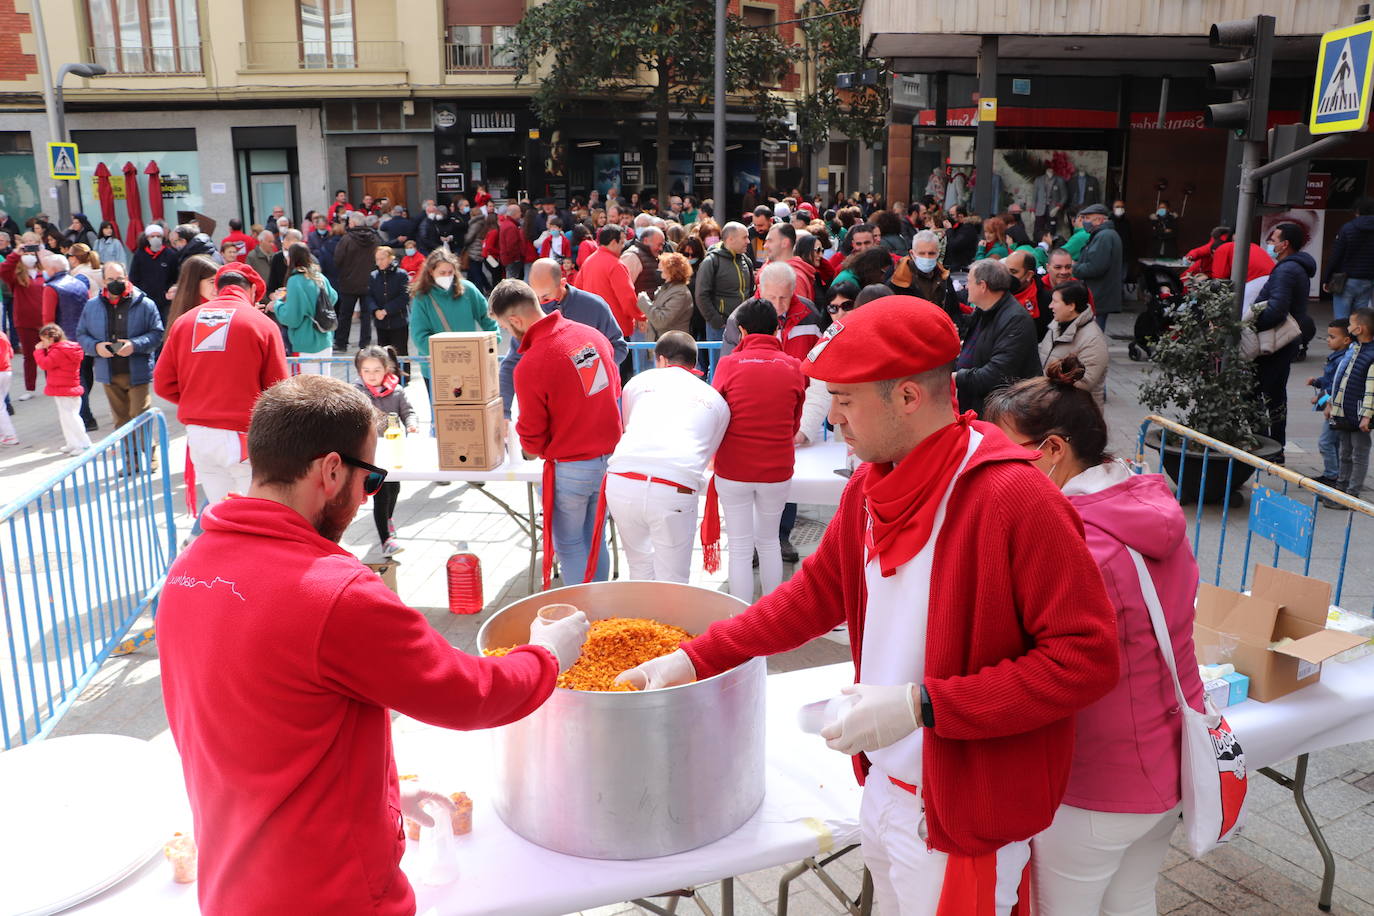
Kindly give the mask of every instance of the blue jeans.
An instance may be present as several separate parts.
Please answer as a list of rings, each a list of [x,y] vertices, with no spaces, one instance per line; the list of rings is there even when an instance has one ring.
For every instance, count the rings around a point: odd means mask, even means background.
[[[1333,295],[1333,303],[1334,317],[1338,319],[1347,319],[1355,309],[1371,306],[1371,295],[1374,291],[1374,280],[1353,278],[1347,278],[1343,292]]]
[[[555,486],[553,516],[551,520],[554,548],[559,560],[564,585],[579,584],[583,582],[591,545],[599,542],[600,549],[593,581],[605,581],[609,575],[609,552],[604,539],[604,525],[598,529],[596,525],[596,514],[599,495],[606,472],[609,455],[593,459],[558,463],[555,467]]]
[[[1318,442],[1318,449],[1323,461],[1323,476],[1330,480],[1338,480],[1340,467],[1339,462],[1339,433],[1328,424],[1324,422]]]
[[[516,262],[511,264],[505,265],[505,279],[516,279],[525,280],[528,265],[523,262]]]
[[[698,367],[701,371],[709,374],[712,359],[719,360],[719,350],[711,351],[701,350],[699,354]],[[715,328],[708,323],[705,329],[705,341],[723,341],[725,327]]]
[[[484,268],[484,260],[480,257],[471,260],[467,272],[467,279],[485,295],[489,294],[491,287],[487,279]]]

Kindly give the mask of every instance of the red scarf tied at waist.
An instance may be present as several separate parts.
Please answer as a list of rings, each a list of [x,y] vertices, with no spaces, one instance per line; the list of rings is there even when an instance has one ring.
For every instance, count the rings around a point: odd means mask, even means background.
[[[552,525],[554,510],[555,476],[556,461],[545,458],[542,473],[542,500],[543,526],[542,541],[543,551],[542,574],[542,590],[550,589],[554,553]],[[593,542],[590,546],[583,582],[593,582],[603,538],[606,513],[605,477],[603,477],[598,497]],[[565,569],[565,585],[574,584],[567,581]]]
[[[977,417],[972,411],[965,413],[921,442],[897,464],[873,464],[864,482],[864,493],[871,522],[867,537],[867,547],[870,554],[877,553],[883,577],[889,576],[919,553],[930,537],[939,503],[967,452],[971,421]]]

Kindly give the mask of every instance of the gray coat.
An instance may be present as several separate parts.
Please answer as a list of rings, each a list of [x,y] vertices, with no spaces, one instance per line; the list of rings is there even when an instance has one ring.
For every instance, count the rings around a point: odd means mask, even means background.
[[[754,268],[746,253],[736,255],[719,243],[707,253],[697,271],[695,279],[695,297],[698,310],[712,328],[722,329],[737,307],[754,294]]]
[[[685,283],[665,283],[657,292],[650,307],[645,310],[654,339],[671,330],[679,330],[690,334],[691,319],[694,303],[691,291]]]
[[[1049,176],[1043,174],[1036,178],[1033,185],[1034,199],[1032,212],[1038,215],[1048,214],[1051,208],[1062,207],[1068,200],[1068,187],[1063,178],[1057,175]]]
[[[1096,323],[1093,309],[1087,309],[1060,332],[1058,324],[1052,322],[1040,344],[1040,359],[1043,366],[1074,353],[1085,368],[1085,377],[1077,383],[1076,387],[1090,392],[1101,408],[1105,403],[1105,384],[1109,363],[1109,347],[1105,336]]]
[[[1121,311],[1123,275],[1122,243],[1120,237],[1108,221],[1093,232],[1073,270],[1073,275],[1083,281],[1092,293],[1096,314],[1109,314]]]

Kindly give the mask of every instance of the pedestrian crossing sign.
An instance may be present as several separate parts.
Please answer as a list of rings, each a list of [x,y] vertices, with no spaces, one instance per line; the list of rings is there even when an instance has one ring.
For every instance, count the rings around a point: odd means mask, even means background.
[[[64,142],[49,142],[47,146],[50,176],[54,179],[61,180],[79,180],[77,144]]]
[[[1310,132],[1315,135],[1364,130],[1367,123],[1370,107],[1372,77],[1374,73],[1374,56],[1371,52],[1371,45],[1374,41],[1374,20],[1326,32],[1322,37],[1309,125]]]

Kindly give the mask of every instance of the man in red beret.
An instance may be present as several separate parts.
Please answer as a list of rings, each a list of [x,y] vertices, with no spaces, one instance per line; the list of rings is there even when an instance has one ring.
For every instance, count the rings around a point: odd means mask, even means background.
[[[1049,826],[1064,793],[1072,759],[1074,713],[1109,692],[1118,675],[1115,615],[1073,507],[1031,464],[1038,455],[1013,444],[995,427],[953,411],[951,374],[960,346],[953,323],[937,305],[912,297],[889,295],[837,320],[802,363],[807,375],[826,381],[833,400],[830,419],[864,464],[853,474],[824,538],[796,575],[741,615],[715,624],[674,652],[621,675],[642,689],[660,688],[714,675],[755,657],[789,650],[847,622],[856,677],[845,712],[820,732],[830,748],[853,755],[856,774],[865,787],[860,819],[864,854],[882,913],[1008,914],[1028,904],[1023,882],[1031,837]]]

